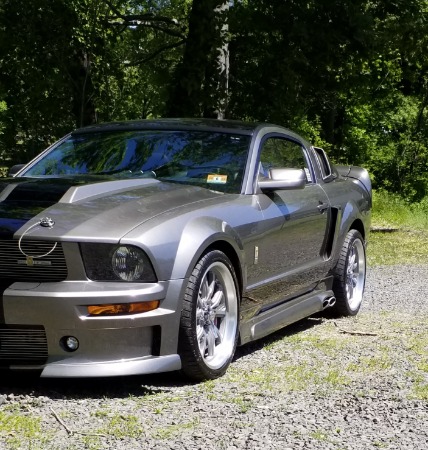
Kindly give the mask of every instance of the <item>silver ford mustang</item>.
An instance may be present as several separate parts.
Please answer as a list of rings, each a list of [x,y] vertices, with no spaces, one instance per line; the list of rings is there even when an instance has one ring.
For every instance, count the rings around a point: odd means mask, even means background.
[[[98,125],[76,130],[60,140],[24,167],[14,167],[12,177],[0,180],[0,368],[39,370],[42,377],[82,377],[128,375],[180,370],[194,380],[214,379],[225,373],[237,346],[256,340],[287,325],[328,308],[337,315],[356,315],[360,308],[365,284],[365,246],[370,223],[371,185],[367,171],[358,167],[333,166],[322,149],[314,147],[294,133],[277,125],[194,119],[167,119]]]

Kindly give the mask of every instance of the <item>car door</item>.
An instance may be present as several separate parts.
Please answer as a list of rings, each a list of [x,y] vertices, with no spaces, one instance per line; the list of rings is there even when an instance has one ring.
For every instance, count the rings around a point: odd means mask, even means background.
[[[248,269],[248,276],[250,297],[263,307],[273,303],[297,296],[313,288],[324,275],[326,265],[323,256],[323,249],[327,235],[328,219],[330,207],[328,198],[324,191],[316,182],[307,151],[301,142],[279,135],[268,135],[261,142],[258,179],[268,177],[272,168],[287,168],[304,169],[307,181],[303,188],[259,192],[258,199],[263,216],[263,226],[264,230],[255,246],[255,264]]]

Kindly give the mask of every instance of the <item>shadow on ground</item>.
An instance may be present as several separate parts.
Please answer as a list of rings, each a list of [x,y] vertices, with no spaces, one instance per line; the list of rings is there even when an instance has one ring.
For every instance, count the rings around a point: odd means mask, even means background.
[[[179,372],[169,372],[160,374],[120,377],[98,378],[72,378],[68,379],[60,378],[40,378],[39,373],[27,372],[19,372],[4,370],[0,370],[0,397],[10,400],[24,396],[37,397],[43,396],[52,399],[70,399],[125,398],[131,396],[148,396],[167,392],[173,388],[197,384],[183,378]],[[287,336],[293,335],[318,325],[322,323],[322,318],[308,318],[280,330],[266,337],[237,348],[234,361],[258,351],[270,344],[280,340]]]

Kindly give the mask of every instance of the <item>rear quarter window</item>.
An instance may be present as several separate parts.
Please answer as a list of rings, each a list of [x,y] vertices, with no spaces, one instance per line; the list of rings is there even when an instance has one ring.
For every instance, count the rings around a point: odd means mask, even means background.
[[[313,147],[316,157],[322,176],[323,180],[326,180],[332,177],[333,177],[333,170],[329,160],[324,150],[320,148],[314,147]]]

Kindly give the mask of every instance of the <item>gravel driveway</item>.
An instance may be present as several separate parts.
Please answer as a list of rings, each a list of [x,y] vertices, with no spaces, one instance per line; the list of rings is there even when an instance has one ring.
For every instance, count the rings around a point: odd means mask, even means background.
[[[0,400],[0,449],[7,449],[236,449],[341,449],[399,449],[426,450],[428,445],[428,265],[369,269],[364,306],[357,318],[336,320],[321,318],[307,319],[258,342],[240,348],[234,362],[225,376],[219,380],[191,385],[184,383],[174,374],[113,379],[65,380],[51,380],[1,375]]]

